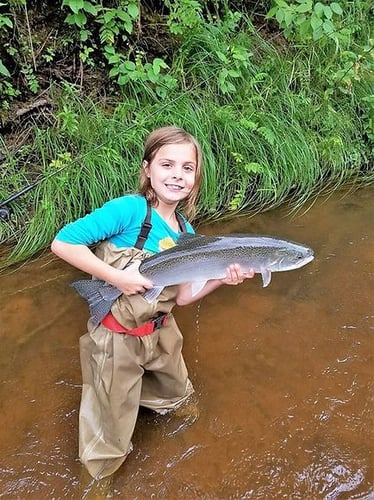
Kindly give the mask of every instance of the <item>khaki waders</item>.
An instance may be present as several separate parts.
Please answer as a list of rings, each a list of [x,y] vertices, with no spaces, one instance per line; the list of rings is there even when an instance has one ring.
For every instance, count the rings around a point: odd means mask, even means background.
[[[177,408],[192,394],[193,389],[182,354],[183,337],[170,311],[175,304],[176,287],[167,287],[155,303],[148,304],[140,294],[129,296],[122,295],[112,307],[111,311],[116,320],[127,328],[131,329],[148,322],[159,313],[169,313],[166,324],[149,335],[140,337],[128,334],[114,333],[102,325],[94,327],[88,322],[88,332],[80,338],[80,352],[83,384],[79,420],[79,458],[94,479],[100,479],[110,475],[118,469],[132,450],[131,440],[140,405],[160,413]],[[124,268],[126,264],[137,259],[142,260],[145,256],[145,252],[135,249],[118,249],[106,241],[98,247],[97,255],[108,263],[119,268]]]

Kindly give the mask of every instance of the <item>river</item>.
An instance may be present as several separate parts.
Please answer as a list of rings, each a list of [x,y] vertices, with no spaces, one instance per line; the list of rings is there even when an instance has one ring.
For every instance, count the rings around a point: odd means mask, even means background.
[[[374,499],[373,466],[373,358],[374,350],[373,263],[374,189],[369,187],[353,192],[337,192],[330,196],[322,196],[295,214],[286,206],[251,217],[243,215],[215,222],[198,229],[206,234],[240,232],[274,235],[307,244],[315,250],[315,260],[302,269],[273,274],[271,284],[264,289],[259,275],[237,287],[222,287],[198,303],[175,309],[175,314],[185,338],[184,355],[196,393],[185,414],[158,416],[146,411],[140,413],[133,438],[134,450],[114,477],[109,489],[96,488],[85,481],[77,455],[77,429],[81,382],[78,346],[79,336],[84,333],[88,310],[85,303],[68,284],[82,274],[48,253],[33,261],[1,273],[0,341],[1,398],[0,459],[0,498],[25,499],[95,498],[154,499],[325,499]]]

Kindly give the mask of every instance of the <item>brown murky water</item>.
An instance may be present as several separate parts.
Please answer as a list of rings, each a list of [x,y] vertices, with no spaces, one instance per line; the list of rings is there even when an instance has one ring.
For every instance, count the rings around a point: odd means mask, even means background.
[[[309,244],[316,252],[316,260],[301,270],[273,274],[271,285],[263,290],[259,275],[238,287],[222,287],[198,304],[176,309],[175,313],[185,337],[185,356],[196,391],[195,401],[200,414],[198,419],[167,415],[163,417],[144,412],[140,415],[133,440],[134,451],[112,480],[111,496],[127,499],[339,499],[374,499],[373,470],[373,356],[374,352],[373,261],[373,187],[354,193],[319,199],[306,213],[290,216],[284,208],[251,218],[242,216],[230,221],[221,221],[199,230],[208,233],[248,232],[272,234]],[[77,425],[81,383],[77,340],[84,331],[87,315],[86,304],[67,285],[80,274],[49,254],[37,261],[1,275],[0,340],[1,397],[0,460],[0,498],[92,498],[95,494],[83,481],[77,454]]]

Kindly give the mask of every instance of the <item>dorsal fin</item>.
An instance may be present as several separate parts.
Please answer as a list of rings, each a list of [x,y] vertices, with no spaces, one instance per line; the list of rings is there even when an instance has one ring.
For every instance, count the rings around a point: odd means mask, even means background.
[[[195,240],[200,238],[204,235],[193,233],[181,233],[178,239],[177,244]]]

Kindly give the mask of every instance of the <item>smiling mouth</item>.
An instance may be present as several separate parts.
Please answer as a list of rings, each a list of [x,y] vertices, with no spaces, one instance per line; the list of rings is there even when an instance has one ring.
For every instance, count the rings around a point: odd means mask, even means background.
[[[180,191],[183,190],[183,187],[178,185],[172,184],[165,184],[165,186],[169,189]]]

